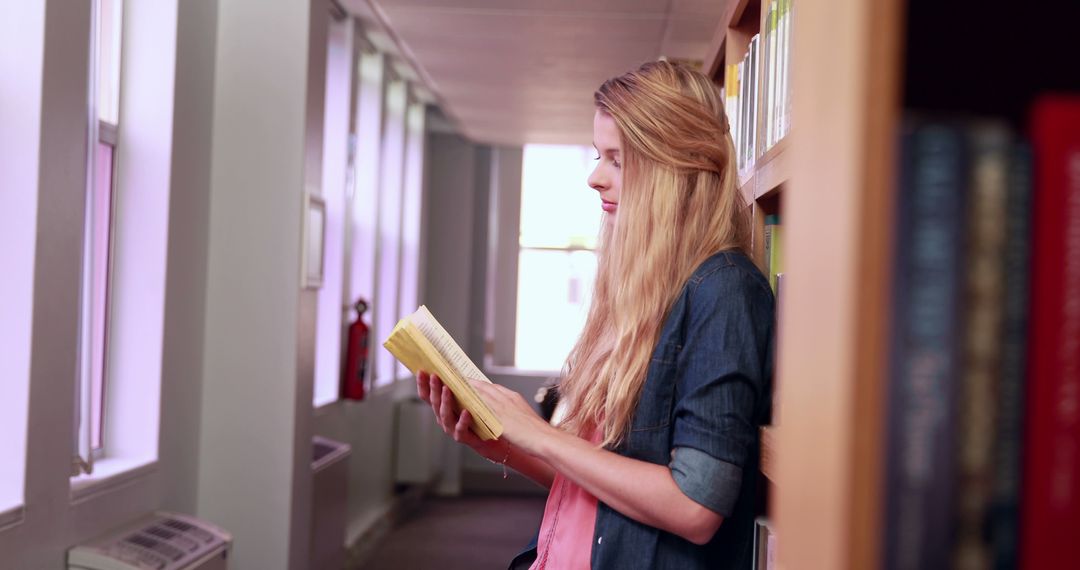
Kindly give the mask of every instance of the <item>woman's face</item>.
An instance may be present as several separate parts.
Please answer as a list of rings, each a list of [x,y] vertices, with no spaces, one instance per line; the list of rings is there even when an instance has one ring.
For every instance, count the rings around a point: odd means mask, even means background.
[[[622,153],[620,133],[614,120],[610,115],[598,109],[594,115],[593,134],[593,144],[598,154],[596,167],[588,179],[589,186],[597,191],[602,201],[602,209],[608,213],[615,213],[619,201],[622,173]]]

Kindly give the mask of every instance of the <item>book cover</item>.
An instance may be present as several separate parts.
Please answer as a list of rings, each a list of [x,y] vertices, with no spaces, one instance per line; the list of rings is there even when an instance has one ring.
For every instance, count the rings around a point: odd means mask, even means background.
[[[790,131],[791,109],[791,59],[792,51],[791,47],[792,31],[795,16],[793,4],[793,0],[783,0],[785,6],[783,10],[784,23],[783,27],[784,47],[783,51],[784,57],[784,71],[782,75],[782,95],[781,114],[783,118],[781,124],[782,137]]]
[[[992,567],[996,570],[1012,570],[1017,567],[1019,548],[1019,506],[1025,393],[1030,254],[1031,208],[1031,149],[1023,143],[1013,147],[1010,163],[1005,222],[1006,239],[1003,255],[1004,273],[1003,326],[994,457],[994,476],[988,532],[992,550]]]
[[[773,570],[776,566],[776,544],[775,535],[767,517],[757,517],[755,521],[753,540],[752,567],[755,570]]]
[[[778,13],[777,0],[771,0],[768,5],[764,43],[765,59],[765,71],[763,75],[765,78],[764,133],[765,149],[771,147],[775,140],[773,135],[775,131],[774,116],[777,61],[777,19]]]
[[[771,265],[772,259],[771,254],[772,248],[773,232],[774,226],[778,225],[778,216],[771,214],[765,216],[765,222],[763,234],[763,253],[762,257],[763,271],[768,278],[771,274]]]
[[[1004,266],[1003,262],[1006,226],[1006,196],[1008,188],[1008,164],[1012,149],[1011,135],[1006,125],[990,122],[979,122],[967,127],[970,181],[967,209],[967,234],[964,333],[956,431],[958,439],[957,455],[956,536],[953,552],[953,567],[960,569],[986,569],[990,568],[991,550],[987,534],[994,468],[993,460],[1002,340]]]
[[[441,325],[425,306],[421,306],[416,312],[401,319],[384,343],[384,347],[414,374],[422,370],[437,375],[451,391],[461,408],[469,411],[473,418],[473,432],[483,440],[497,439],[502,434],[502,424],[470,384],[469,380],[491,382],[468,357],[453,338]]]
[[[910,121],[902,129],[894,266],[890,369],[887,388],[884,535],[884,567],[889,570],[918,570],[948,567],[950,557],[955,471],[954,424],[961,328],[960,296],[962,289],[966,178],[963,131],[951,125]]]
[[[739,139],[739,115],[738,110],[739,92],[739,68],[738,64],[728,64],[725,68],[725,90],[726,95],[725,104],[725,111],[727,115],[731,138],[735,145]]]
[[[1037,101],[1033,109],[1031,129],[1034,162],[1033,227],[1027,411],[1022,503],[1021,567],[1029,569],[1074,567],[1077,530],[1080,526],[1080,97],[1048,97]]]
[[[741,171],[747,167],[747,141],[749,137],[749,97],[748,95],[750,86],[749,73],[749,51],[739,65],[739,82],[740,86],[739,101],[739,121],[738,168]]]
[[[757,143],[759,135],[759,120],[760,106],[759,102],[760,86],[760,34],[755,34],[751,40],[750,47],[750,92],[749,96],[750,116],[747,165],[751,170],[754,166],[757,158]]]
[[[771,216],[773,222],[769,227],[768,234],[770,238],[768,265],[768,276],[769,282],[775,294],[777,290],[777,282],[776,275],[784,271],[783,262],[783,234],[779,215]]]

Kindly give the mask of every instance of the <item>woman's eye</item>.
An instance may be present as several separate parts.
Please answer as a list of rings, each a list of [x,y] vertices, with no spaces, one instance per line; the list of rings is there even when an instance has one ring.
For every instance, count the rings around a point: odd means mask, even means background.
[[[621,167],[621,163],[618,160],[614,159],[613,158],[612,163],[614,167],[619,168]]]

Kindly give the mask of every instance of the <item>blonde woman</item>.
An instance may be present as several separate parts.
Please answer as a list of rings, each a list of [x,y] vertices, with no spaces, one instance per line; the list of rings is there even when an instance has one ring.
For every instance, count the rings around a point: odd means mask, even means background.
[[[570,354],[559,391],[567,416],[557,428],[543,421],[520,395],[501,386],[473,383],[505,427],[499,441],[482,442],[470,432],[472,417],[458,411],[450,394],[436,376],[418,375],[418,392],[432,404],[443,430],[489,459],[505,464],[550,489],[535,552],[515,560],[512,568],[554,569],[705,569],[749,568],[758,488],[758,428],[770,414],[774,327],[774,299],[768,283],[748,257],[749,215],[737,190],[734,150],[718,91],[707,77],[686,67],[659,60],[604,83],[595,94],[594,141],[599,161],[589,180],[605,212],[595,293],[584,331]]]

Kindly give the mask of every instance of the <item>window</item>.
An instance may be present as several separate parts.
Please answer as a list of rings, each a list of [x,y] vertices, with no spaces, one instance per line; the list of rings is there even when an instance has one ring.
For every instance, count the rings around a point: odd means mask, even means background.
[[[399,319],[400,275],[402,223],[402,197],[406,127],[407,83],[396,78],[387,84],[385,108],[385,121],[382,138],[380,194],[379,201],[377,278],[376,294],[373,300],[374,338],[381,339],[388,335]],[[387,350],[375,350],[375,386],[390,384],[395,380],[396,366],[393,356]]]
[[[91,472],[94,456],[100,456],[104,447],[104,433],[107,368],[109,298],[113,228],[113,216],[119,109],[122,0],[98,0],[94,3],[93,46],[91,57],[91,108],[97,111],[91,115],[91,153],[88,162],[88,187],[86,207],[86,230],[84,238],[80,359],[80,397],[76,412],[78,455],[73,473]]]
[[[352,25],[351,20],[331,21],[328,36],[324,125],[322,195],[326,204],[324,268],[323,284],[318,293],[318,307],[313,402],[316,407],[336,401],[339,397],[343,336],[343,317],[349,314],[343,312],[344,301],[345,239],[346,189],[349,183],[347,179],[350,114],[350,82],[352,59],[347,27]]]
[[[25,492],[31,349],[33,322],[35,257],[38,222],[38,188],[42,93],[44,38],[44,2],[15,2],[4,4],[4,18],[0,19],[0,114],[0,180],[0,244],[0,267],[4,267],[4,277],[0,281],[0,424],[0,528],[20,519]]]
[[[355,107],[356,119],[354,130],[356,144],[351,171],[351,192],[349,216],[349,298],[351,302],[361,298],[367,300],[370,308],[375,296],[376,238],[379,202],[379,168],[381,153],[381,128],[384,105],[385,60],[383,55],[361,42],[359,64],[355,66],[357,83]],[[369,355],[366,383],[374,377],[373,366],[370,361],[377,349],[373,348]],[[371,309],[363,317],[370,326],[374,326]],[[372,330],[369,339],[378,339],[377,331]]]
[[[588,187],[587,180],[592,168],[593,149],[582,146],[526,145],[523,152],[518,267],[518,292],[514,367],[531,370],[560,370],[583,327],[591,299],[597,264],[595,251],[602,215],[596,193]]]
[[[421,227],[423,183],[423,170],[425,143],[425,104],[413,101],[408,107],[407,116],[407,136],[403,196],[401,262],[401,277],[399,307],[399,315],[403,316],[411,313],[417,309],[419,298],[421,238]],[[397,363],[397,378],[407,377],[410,373],[404,365]]]

